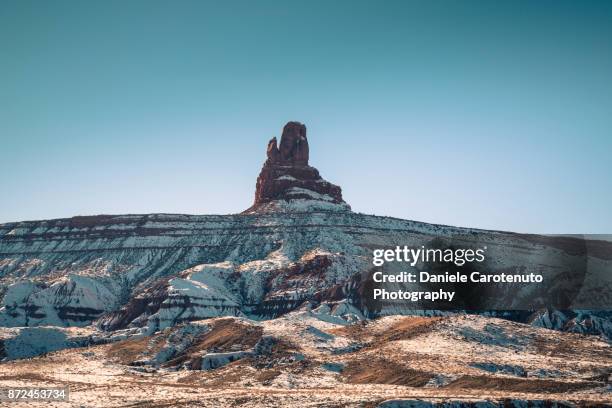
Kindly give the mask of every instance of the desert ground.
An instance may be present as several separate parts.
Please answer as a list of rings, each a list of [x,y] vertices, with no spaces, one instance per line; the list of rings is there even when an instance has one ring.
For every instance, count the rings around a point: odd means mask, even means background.
[[[392,316],[348,325],[322,313],[302,309],[277,319],[259,322],[240,318],[220,318],[186,323],[146,337],[135,336],[103,344],[67,349],[32,358],[0,362],[0,386],[69,387],[69,401],[52,403],[11,402],[10,406],[129,407],[320,407],[431,406],[437,403],[455,403],[458,407],[487,402],[501,406],[553,406],[553,402],[567,406],[605,406],[612,403],[612,351],[608,343],[594,336],[560,332],[483,316],[412,317]]]

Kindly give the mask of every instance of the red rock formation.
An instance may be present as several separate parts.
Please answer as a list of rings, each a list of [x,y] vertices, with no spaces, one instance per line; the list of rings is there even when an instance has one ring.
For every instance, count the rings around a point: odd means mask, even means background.
[[[312,200],[335,204],[345,204],[342,198],[341,188],[322,179],[317,169],[308,165],[309,155],[309,148],[306,133],[306,126],[298,122],[289,122],[284,126],[279,147],[275,136],[269,141],[267,149],[267,159],[261,171],[257,180],[254,205],[246,211],[249,212],[255,211],[262,205],[273,201],[282,200],[288,201],[297,200]]]
[[[289,122],[284,126],[279,149],[280,153],[280,164],[296,166],[308,166],[309,150],[306,134],[306,126],[298,122]]]

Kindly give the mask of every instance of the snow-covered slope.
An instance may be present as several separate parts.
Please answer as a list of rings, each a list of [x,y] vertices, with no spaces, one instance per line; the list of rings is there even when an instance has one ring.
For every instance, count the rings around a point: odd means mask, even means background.
[[[569,269],[586,253],[575,253],[584,243],[578,240],[459,228],[354,213],[349,211],[320,211],[309,209],[305,211],[289,211],[219,216],[198,216],[165,214],[77,217],[66,219],[0,224],[0,275],[1,293],[0,325],[9,327],[42,325],[85,326],[97,320],[102,327],[116,329],[132,326],[148,326],[159,329],[184,321],[219,316],[246,316],[273,319],[308,302],[316,304],[345,302],[365,317],[414,313],[399,303],[372,303],[364,293],[367,288],[367,272],[372,270],[370,255],[372,248],[403,244],[416,247],[444,238],[456,244],[487,246],[489,262],[486,267],[493,272],[521,268],[522,272],[558,273],[561,268]],[[571,327],[573,331],[611,334],[609,315],[596,316],[584,311]],[[588,252],[589,268],[605,272],[611,270],[612,246],[599,243],[596,249]],[[566,323],[543,314],[525,316],[541,326],[559,329],[570,328]]]

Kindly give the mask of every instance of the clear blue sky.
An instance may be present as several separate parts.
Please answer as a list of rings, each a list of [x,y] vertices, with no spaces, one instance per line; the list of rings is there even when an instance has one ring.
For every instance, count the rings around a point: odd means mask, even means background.
[[[543,233],[612,233],[612,2],[566,1],[217,1],[73,1],[5,1],[0,1],[0,222],[94,214],[169,212],[205,214],[239,212],[251,205],[257,175],[264,160],[267,142],[290,119],[307,123],[312,162],[327,179],[342,186],[345,198],[356,211],[453,225]]]

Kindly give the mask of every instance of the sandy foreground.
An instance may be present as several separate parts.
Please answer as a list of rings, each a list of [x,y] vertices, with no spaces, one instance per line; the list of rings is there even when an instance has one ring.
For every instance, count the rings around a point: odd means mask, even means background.
[[[159,355],[174,340],[171,329],[152,336],[81,348],[66,349],[35,358],[0,362],[0,387],[69,387],[69,402],[6,402],[5,406],[139,407],[197,406],[202,407],[373,407],[390,400],[457,401],[463,402],[517,400],[567,401],[580,406],[605,406],[612,403],[612,390],[609,379],[612,368],[612,354],[609,344],[596,337],[558,332],[481,316],[457,316],[441,318],[389,317],[370,322],[341,325],[304,313],[264,322],[253,322],[245,319],[223,318],[206,321],[210,329],[168,360],[160,362]],[[265,352],[246,354],[241,358],[212,369],[202,369],[209,351],[250,350],[264,336],[274,344]]]

